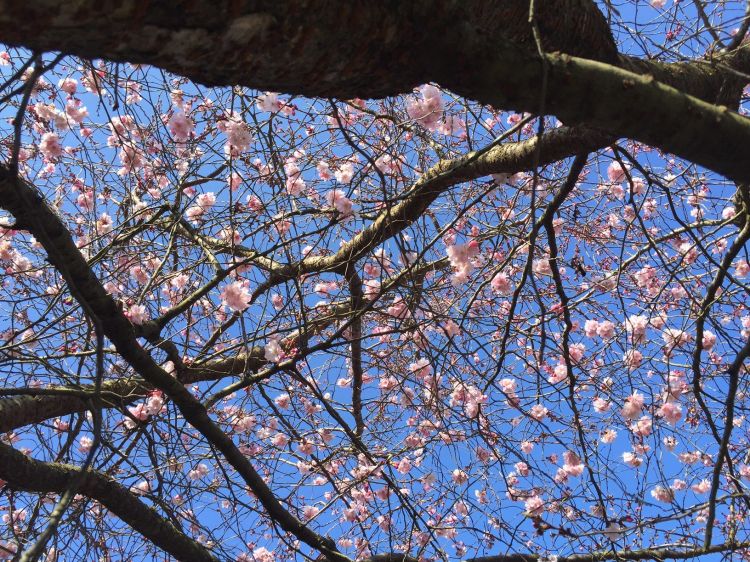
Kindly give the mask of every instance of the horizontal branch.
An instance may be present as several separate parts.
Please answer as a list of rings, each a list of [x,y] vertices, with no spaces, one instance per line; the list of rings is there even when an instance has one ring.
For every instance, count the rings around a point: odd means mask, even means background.
[[[744,46],[706,61],[668,64],[618,55],[604,17],[591,0],[547,0],[537,3],[536,18],[545,55],[542,60],[532,39],[526,0],[495,2],[484,0],[351,3],[347,0],[327,2],[311,11],[304,0],[282,0],[244,5],[227,0],[181,3],[179,19],[172,4],[122,2],[116,10],[93,0],[53,6],[41,0],[0,0],[0,34],[6,42],[38,50],[57,50],[82,56],[156,65],[206,84],[235,85],[320,97],[369,98],[409,92],[418,84],[435,81],[460,95],[503,109],[539,112],[539,90],[547,73],[546,109],[568,124],[592,126],[614,137],[628,137],[661,148],[738,181],[750,181],[750,165],[742,150],[750,141],[750,122],[716,103],[736,107],[750,68],[750,47]]]
[[[415,86],[435,79],[429,75],[436,63],[434,53],[459,21],[485,28],[496,39],[505,39],[533,49],[533,39],[528,20],[528,0],[506,0],[497,3],[484,0],[426,0],[367,2],[338,0],[316,3],[313,10],[308,0],[278,0],[244,3],[227,0],[207,0],[167,2],[117,2],[114,6],[94,0],[79,0],[74,4],[51,4],[43,0],[0,0],[0,35],[4,42],[40,51],[60,51],[89,59],[97,58],[154,65],[209,85],[245,85],[265,90],[284,91],[319,97],[382,97],[410,91]],[[545,49],[610,61],[618,55],[608,24],[593,0],[547,0],[538,3],[538,18]]]

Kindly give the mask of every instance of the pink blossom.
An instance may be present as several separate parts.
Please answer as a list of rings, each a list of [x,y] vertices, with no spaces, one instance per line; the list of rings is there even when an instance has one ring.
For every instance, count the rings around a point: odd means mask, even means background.
[[[227,155],[231,157],[238,157],[249,148],[250,143],[254,140],[247,125],[238,114],[232,112],[228,112],[225,119],[219,121],[217,128],[226,134],[227,138],[224,150]]]
[[[148,419],[149,414],[145,403],[138,403],[137,405],[132,407],[128,407],[128,410],[133,417],[140,421],[144,421]]]
[[[428,359],[422,358],[413,363],[409,364],[409,370],[413,373],[419,378],[424,380],[428,379],[432,376],[433,370]]]
[[[398,472],[402,474],[406,474],[412,469],[412,464],[410,460],[406,457],[404,457],[397,463],[395,467]]]
[[[633,194],[637,195],[641,194],[645,191],[646,185],[645,180],[640,177],[632,177],[632,186],[631,186]]]
[[[59,418],[55,418],[53,422],[53,426],[57,433],[63,433],[68,431],[70,426],[69,422],[64,421]]]
[[[257,106],[261,111],[268,112],[276,112],[280,110],[283,104],[283,103],[278,100],[278,94],[271,92],[266,92],[259,96],[256,101]]]
[[[614,336],[614,332],[615,326],[613,322],[607,320],[600,322],[597,328],[597,335],[603,339],[609,339]]]
[[[124,311],[124,315],[134,324],[139,325],[143,324],[149,319],[149,315],[146,306],[142,305],[131,305]]]
[[[695,451],[691,452],[684,452],[677,455],[679,461],[685,464],[693,464],[697,462],[701,459],[701,455],[700,451]]]
[[[348,217],[352,215],[352,201],[348,199],[343,191],[338,189],[333,189],[326,193],[325,197],[328,207],[336,209],[344,217]]]
[[[643,459],[632,452],[627,451],[622,454],[624,464],[629,466],[635,468],[641,465],[643,461]]]
[[[609,410],[611,405],[608,401],[600,397],[598,397],[593,400],[593,407],[597,413],[603,413]]]
[[[640,415],[644,405],[644,396],[636,391],[630,396],[626,398],[621,413],[622,416],[627,419],[635,419]]]
[[[197,196],[195,204],[205,212],[211,208],[215,204],[216,200],[216,195],[212,192],[206,192],[208,193],[203,193]]]
[[[548,382],[551,384],[556,384],[565,380],[566,380],[568,376],[567,367],[564,363],[560,363],[556,365],[552,373],[548,378]]]
[[[59,137],[55,132],[48,132],[43,135],[39,144],[39,150],[47,160],[53,160],[61,156],[63,151]]]
[[[145,410],[148,415],[155,415],[159,414],[162,410],[164,406],[164,399],[163,395],[161,391],[153,391],[148,397],[145,403]]]
[[[267,361],[278,363],[282,359],[284,355],[283,351],[277,339],[270,339],[264,347],[264,356]]]
[[[86,436],[82,436],[79,440],[79,444],[78,448],[80,452],[87,453],[90,451],[93,445],[93,439]]]
[[[407,102],[407,112],[410,118],[414,120],[429,130],[433,130],[437,128],[443,116],[443,102],[440,90],[434,86],[428,84],[421,86],[418,90],[422,96],[419,100]]]
[[[567,451],[563,453],[564,464],[563,464],[562,468],[568,476],[577,477],[583,473],[585,467],[578,455],[571,451]]]
[[[704,330],[702,340],[702,348],[708,351],[712,350],[717,340],[717,336],[712,332],[708,330]]]
[[[320,510],[314,506],[304,506],[302,512],[303,520],[308,521],[312,519],[319,514]]]
[[[375,167],[384,174],[397,175],[401,173],[402,167],[402,161],[400,156],[396,158],[393,157],[389,154],[381,154],[375,161]]]
[[[96,223],[96,230],[98,235],[102,236],[108,233],[112,230],[113,226],[113,222],[110,216],[106,213],[102,213]]]
[[[142,480],[130,488],[131,492],[136,495],[143,495],[147,494],[150,490],[150,484],[148,480]]]
[[[735,270],[734,274],[736,277],[743,278],[747,276],[750,271],[750,265],[745,259],[741,259],[734,263]]]
[[[224,287],[221,294],[222,303],[230,309],[236,312],[241,312],[248,308],[251,302],[252,297],[248,289],[249,282],[245,281],[236,281]]]
[[[544,419],[547,415],[549,411],[547,408],[540,404],[536,404],[529,410],[529,414],[534,420],[540,421]]]
[[[593,337],[596,335],[599,328],[599,321],[592,319],[587,319],[584,325],[584,332],[587,337]]]
[[[138,265],[130,268],[130,275],[139,283],[137,284],[143,285],[147,283],[149,279],[149,274],[143,266]]]
[[[227,178],[227,183],[229,187],[232,192],[236,191],[242,184],[242,178],[237,172],[232,172]]]
[[[682,409],[680,404],[676,402],[668,401],[661,406],[658,411],[658,415],[664,418],[670,425],[674,425],[681,419],[682,415]]]
[[[611,444],[615,440],[617,436],[617,431],[610,429],[605,429],[601,434],[600,441],[605,444]]]
[[[69,101],[66,105],[65,111],[68,117],[75,123],[80,125],[83,121],[89,115],[88,110],[85,106],[81,106],[79,102],[73,101]]]
[[[317,164],[316,169],[320,179],[325,181],[330,180],[333,176],[328,163],[324,161],[321,161]]]
[[[529,498],[525,501],[525,509],[528,515],[533,516],[538,516],[543,513],[544,509],[545,502],[538,496],[534,495]]]
[[[168,126],[174,140],[178,142],[186,142],[190,137],[193,132],[195,126],[194,122],[181,111],[178,111],[173,114],[168,123]]]
[[[389,306],[387,310],[387,314],[395,318],[404,319],[409,315],[409,310],[407,304],[402,297],[398,296],[394,298],[393,303]]]
[[[191,480],[197,480],[203,478],[208,475],[209,469],[207,465],[201,462],[195,469],[189,471],[187,476]]]
[[[93,210],[94,204],[94,194],[91,189],[87,189],[80,193],[77,198],[76,201],[79,207],[83,211],[89,211]]]
[[[642,343],[645,339],[646,329],[648,325],[648,317],[641,315],[632,315],[626,320],[625,324],[626,330],[629,335],[632,342],[634,344]]]
[[[130,145],[124,145],[120,151],[119,156],[122,166],[118,171],[118,175],[123,176],[140,170],[143,166],[143,161],[141,152],[137,147]]]
[[[454,469],[451,477],[453,482],[459,485],[465,484],[468,480],[468,474],[464,471],[460,469]]]
[[[660,485],[651,490],[651,496],[658,501],[666,503],[672,502],[674,498],[674,494],[672,490],[671,490]]]
[[[638,436],[645,437],[651,434],[653,427],[653,423],[651,417],[647,416],[642,416],[637,422],[631,424],[630,428],[633,434]]]
[[[625,168],[617,161],[613,161],[608,167],[607,171],[607,175],[610,181],[614,183],[620,183],[626,179],[626,175]]]
[[[582,343],[574,343],[569,346],[569,356],[573,363],[578,363],[582,359],[586,348]]]
[[[646,288],[653,285],[658,283],[659,280],[657,272],[655,268],[649,265],[647,265],[640,269],[634,274],[634,278],[637,286],[641,288]]]
[[[280,408],[285,409],[289,407],[291,403],[291,399],[289,393],[284,393],[279,395],[274,399],[274,403]]]
[[[681,479],[674,479],[672,484],[670,486],[671,489],[677,491],[682,491],[687,489],[687,482]]]
[[[627,350],[623,356],[623,361],[629,370],[633,370],[639,368],[642,362],[643,355],[640,351],[636,350]]]
[[[692,335],[682,330],[673,328],[668,328],[663,331],[662,336],[666,346],[670,349],[677,347],[683,346],[692,341],[693,337]]]
[[[450,339],[459,335],[461,331],[459,326],[456,322],[451,319],[448,319],[441,324],[441,327],[445,333]]]
[[[508,378],[504,378],[499,382],[502,391],[507,394],[515,393],[517,386],[517,381],[514,379]]]
[[[708,492],[711,488],[711,482],[707,479],[703,479],[698,483],[691,486],[692,491],[697,494],[704,494]]]
[[[496,292],[501,295],[507,295],[511,293],[512,287],[511,283],[507,274],[503,272],[498,272],[492,279],[490,284],[492,289]]]
[[[450,264],[456,271],[452,277],[452,281],[455,286],[465,283],[468,279],[469,275],[473,269],[473,266],[469,260],[479,254],[479,245],[475,240],[467,244],[460,244],[448,245],[446,249]]]
[[[75,94],[77,90],[78,83],[75,79],[71,78],[63,78],[58,83],[58,87],[63,91],[71,96]]]
[[[285,185],[287,193],[292,196],[296,197],[300,195],[304,192],[306,188],[306,184],[299,173],[287,176]]]
[[[352,181],[354,173],[354,168],[352,162],[347,162],[339,167],[339,169],[335,171],[334,175],[337,182],[344,184],[348,184]]]
[[[551,275],[552,271],[549,259],[545,258],[541,259],[533,260],[532,267],[533,272],[538,275]]]

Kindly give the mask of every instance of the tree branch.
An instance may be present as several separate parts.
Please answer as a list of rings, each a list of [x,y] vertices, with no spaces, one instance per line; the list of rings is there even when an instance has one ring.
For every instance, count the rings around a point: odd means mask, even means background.
[[[184,534],[171,523],[159,515],[156,511],[139,500],[124,486],[100,473],[89,470],[80,483],[79,492],[84,495],[99,502],[151,542],[158,547],[181,560],[214,562],[218,560],[200,544]],[[70,483],[80,475],[80,469],[74,466],[57,463],[47,463],[35,460],[17,451],[8,445],[0,442],[0,476],[12,489],[41,493],[60,493],[67,489]]]

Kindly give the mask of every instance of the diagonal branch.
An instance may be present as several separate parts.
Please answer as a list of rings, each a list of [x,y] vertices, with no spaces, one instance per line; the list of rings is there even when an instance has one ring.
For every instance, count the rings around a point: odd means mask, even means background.
[[[119,483],[96,471],[89,470],[82,480],[78,490],[82,494],[100,503],[158,547],[181,560],[214,562],[218,560],[200,544],[183,533],[153,509],[142,502],[131,492]],[[41,493],[60,493],[67,489],[70,483],[80,475],[80,469],[74,466],[58,463],[47,463],[32,459],[4,443],[0,443],[0,476],[12,489]]]
[[[333,560],[344,560],[331,540],[320,536],[284,508],[261,476],[234,443],[210,418],[206,409],[184,386],[181,382],[164,371],[143,348],[136,339],[133,327],[104,288],[76,246],[69,232],[61,220],[35,189],[26,181],[16,177],[6,166],[0,166],[0,204],[15,217],[18,228],[28,229],[46,250],[49,260],[63,276],[72,294],[103,327],[105,334],[125,361],[149,383],[163,391],[175,404],[186,421],[194,427],[219,450],[252,490],[271,518],[286,531]]]

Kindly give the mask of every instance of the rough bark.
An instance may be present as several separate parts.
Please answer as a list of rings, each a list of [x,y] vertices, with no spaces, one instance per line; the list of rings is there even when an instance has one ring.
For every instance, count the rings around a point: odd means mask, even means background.
[[[544,111],[557,115],[568,124],[584,124],[618,137],[625,136],[656,146],[740,181],[750,181],[750,168],[742,148],[750,142],[750,121],[722,108],[701,103],[695,97],[734,106],[744,82],[723,67],[748,73],[748,46],[714,61],[674,66],[619,57],[603,16],[590,0],[549,0],[537,3],[536,20],[546,58],[539,58],[528,22],[528,0],[375,2],[341,0],[231,1],[152,2],[83,0],[69,3],[0,0],[0,34],[6,42],[40,50],[56,50],[91,58],[98,57],[157,65],[206,84],[235,84],[313,96],[340,97],[377,97],[406,92],[422,82],[435,81],[459,94],[500,108],[536,112],[542,111],[540,91],[545,68],[548,72]]]
[[[430,70],[443,63],[433,55],[446,33],[460,21],[489,30],[495,39],[505,38],[534,49],[528,18],[528,1],[444,0],[383,1],[353,0],[156,1],[152,2],[83,0],[66,2],[4,0],[0,2],[0,35],[6,43],[22,45],[41,51],[56,50],[84,57],[152,64],[210,85],[246,84],[263,89],[297,92],[311,96],[352,97],[380,97],[404,92],[431,79]],[[544,49],[611,61],[616,55],[615,45],[604,18],[591,0],[547,0],[538,3],[538,23],[545,35]]]

